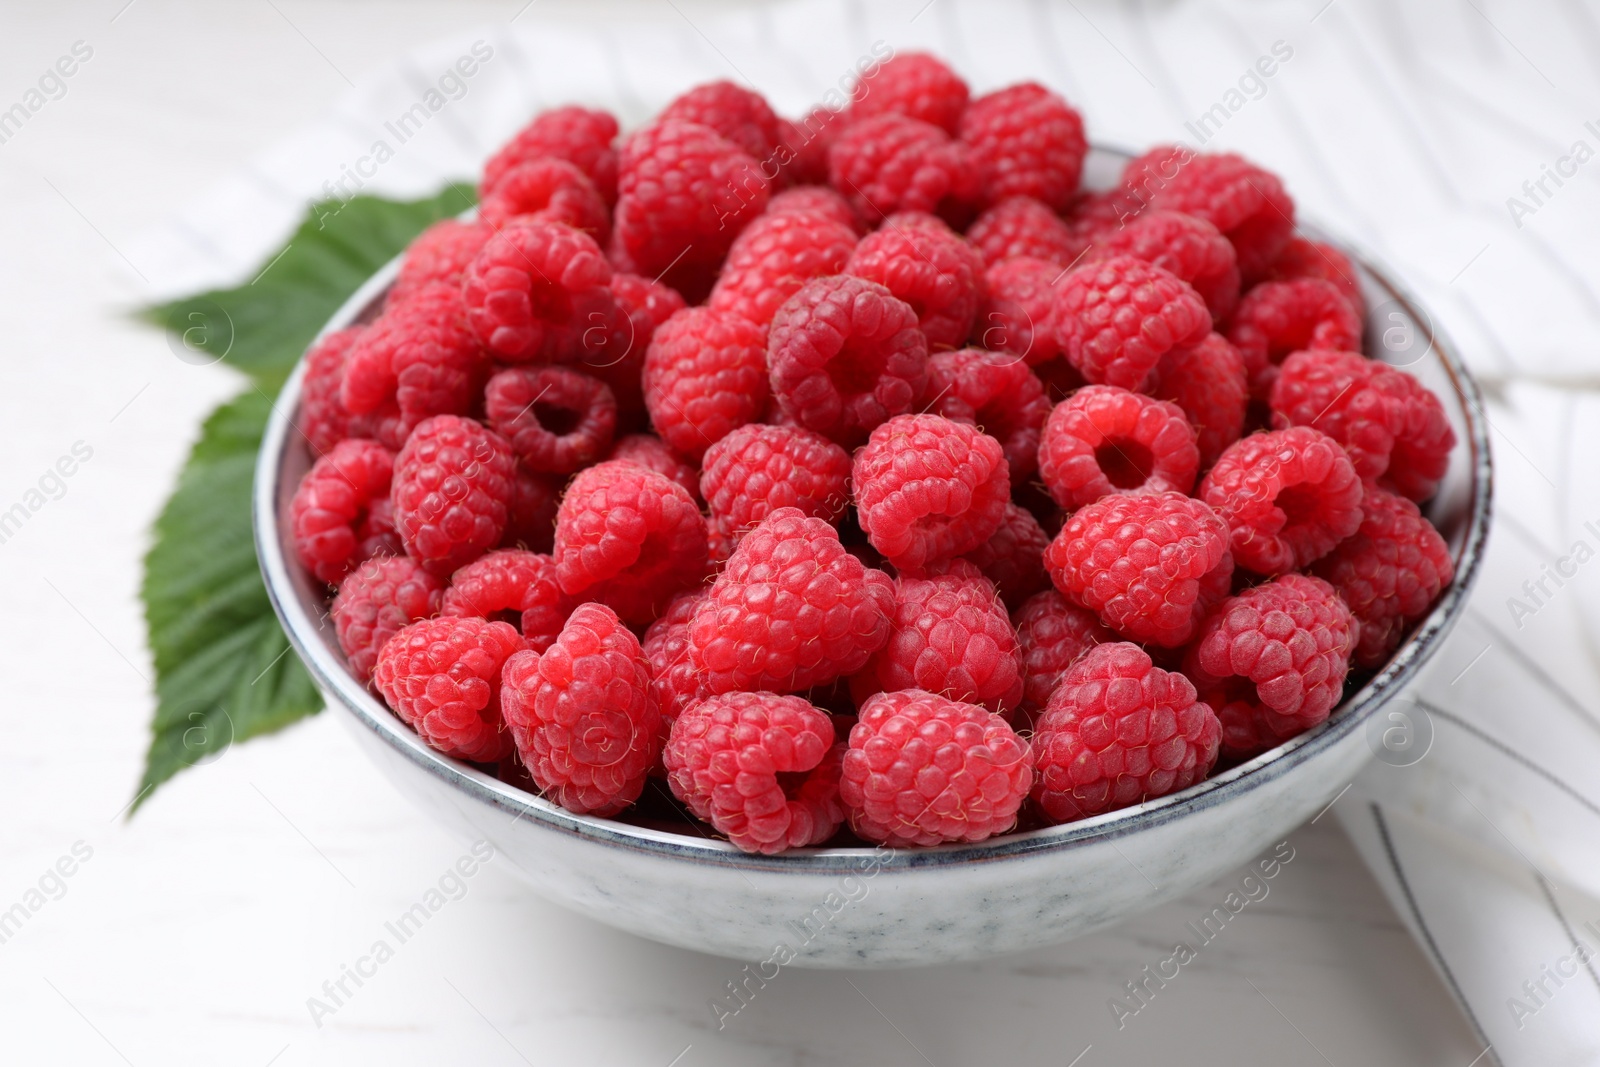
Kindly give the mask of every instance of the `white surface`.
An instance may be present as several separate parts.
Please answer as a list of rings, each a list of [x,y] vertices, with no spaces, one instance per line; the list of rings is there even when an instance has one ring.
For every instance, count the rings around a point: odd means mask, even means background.
[[[95,450],[60,498],[43,507],[0,551],[7,743],[0,752],[0,910],[20,899],[77,840],[94,849],[48,905],[0,948],[0,1044],[9,1063],[566,1062],[581,1055],[598,1064],[1331,1062],[1465,1065],[1482,1051],[1406,930],[1329,817],[1291,835],[1297,858],[1255,903],[1119,1033],[1106,1004],[1230,889],[1227,879],[1112,932],[995,963],[853,977],[786,971],[722,1032],[706,1006],[738,968],[721,960],[665,949],[584,922],[529,896],[492,862],[319,1030],[306,1000],[383,935],[383,924],[419,898],[463,851],[395,797],[329,717],[241,747],[167,785],[131,823],[115,815],[132,796],[150,711],[136,563],[199,417],[235,388],[232,378],[177,361],[160,337],[126,321],[124,312],[150,296],[155,260],[141,261],[131,251],[150,226],[315,117],[399,54],[481,22],[506,21],[520,0],[500,4],[136,4],[118,14],[123,0],[0,12],[0,105],[7,105],[77,39],[96,50],[66,94],[0,149],[0,325],[7,387],[0,392],[0,509],[16,500],[81,439]],[[1574,4],[1557,13],[1493,11],[1497,23],[1531,51],[1568,103],[1551,103],[1495,27],[1467,17],[1428,23],[1429,32],[1349,0],[1309,21],[1321,3],[1200,17],[1198,8],[1162,12],[1166,30],[1192,19],[1194,51],[1153,52],[1147,12],[1082,4],[1057,10],[1052,21],[1077,65],[1064,84],[1099,136],[1135,143],[1179,133],[1171,113],[1194,114],[1226,87],[1251,42],[1292,26],[1306,67],[1286,72],[1219,140],[1260,153],[1285,172],[1307,210],[1380,244],[1432,298],[1451,305],[1451,327],[1483,359],[1494,356],[1496,333],[1517,338],[1516,355],[1542,377],[1591,376],[1592,345],[1576,352],[1554,326],[1595,325],[1578,284],[1554,290],[1535,307],[1494,306],[1453,285],[1491,293],[1533,259],[1548,271],[1547,251],[1490,217],[1523,178],[1580,134],[1585,107],[1594,114],[1593,18]],[[1439,86],[1434,107],[1414,120],[1440,169],[1347,189],[1323,173],[1302,132],[1285,146],[1272,138],[1300,105],[1330,127],[1394,110],[1389,72],[1397,67]],[[655,25],[677,54],[714,6],[674,4],[562,4],[543,0],[519,18],[601,21],[620,13]],[[1362,64],[1364,35],[1389,30],[1381,64],[1343,76],[1361,100],[1346,110],[1286,77]],[[1570,234],[1594,225],[1593,175],[1586,175],[1528,225]],[[1180,108],[1140,75],[1171,69],[1190,93]],[[936,5],[907,34],[952,32]],[[1373,138],[1406,138],[1406,128],[1372,126]],[[1208,61],[1214,70],[1183,74],[1183,64]]]

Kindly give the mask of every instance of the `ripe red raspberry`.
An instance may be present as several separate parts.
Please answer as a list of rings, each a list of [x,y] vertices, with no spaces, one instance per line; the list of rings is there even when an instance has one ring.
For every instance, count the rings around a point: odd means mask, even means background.
[[[619,197],[613,222],[620,244],[632,261],[634,272],[660,277],[694,303],[703,298],[723,257],[742,228],[765,209],[770,187],[755,158],[706,126],[667,118],[633,134],[624,142],[620,162]]]
[[[1211,330],[1211,318],[1203,300],[1191,286],[1164,269],[1124,254],[1084,264],[1068,272],[1055,286],[1054,323],[1068,360],[1088,381],[1138,391],[1161,358],[1171,348],[1198,342]]]
[[[780,306],[809,280],[843,272],[857,238],[852,228],[836,220],[810,211],[769,211],[753,221],[734,242],[709,299],[709,307],[714,311],[738,315],[762,327],[768,326]]]
[[[1042,383],[1017,356],[973,348],[933,353],[928,362],[925,410],[958,422],[974,424],[999,441],[1007,458],[1011,485],[1022,484],[1036,471],[1041,428],[1051,409]]]
[[[1191,285],[1206,303],[1214,322],[1221,322],[1234,310],[1240,296],[1240,277],[1235,250],[1229,240],[1209,222],[1196,216],[1170,211],[1152,211],[1143,213],[1124,226],[1096,237],[1088,257],[1095,260],[1117,255],[1129,255],[1162,268]]]
[[[1208,505],[1175,492],[1108,495],[1081,508],[1070,517],[1045,553],[1045,563],[1055,585],[1068,599],[1098,613],[1105,625],[1130,639],[1171,649],[1186,644],[1209,609],[1228,593],[1233,569],[1226,523]]]
[[[1030,196],[1010,196],[988,207],[967,230],[967,238],[980,252],[988,266],[1019,257],[1029,257],[1051,261],[1063,268],[1075,262],[1086,245],[1057,214],[1044,204]]]
[[[709,128],[755,159],[761,166],[761,171],[769,180],[777,176],[783,155],[780,148],[786,144],[789,132],[763,96],[731,81],[721,80],[700,85],[678,96],[657,117],[657,121],[676,120]]]
[[[1285,247],[1294,229],[1295,206],[1278,177],[1234,154],[1197,154],[1182,145],[1155,148],[1128,164],[1122,179],[1123,188],[1149,209],[1177,211],[1202,218],[1223,233],[1234,245],[1241,274],[1246,285],[1258,279]]]
[[[1365,301],[1361,290],[1358,271],[1345,253],[1331,245],[1297,236],[1291,239],[1271,265],[1264,279],[1268,281],[1285,281],[1303,278],[1317,278],[1334,283],[1360,318],[1365,318]]]
[[[459,287],[442,281],[425,284],[401,301],[391,301],[377,320],[354,341],[347,358],[339,397],[345,409],[355,415],[370,415],[382,420],[384,411],[397,407],[407,428],[433,414],[465,414],[471,407],[483,382],[488,361],[466,325],[465,310]]]
[[[930,349],[950,349],[963,344],[971,331],[980,299],[984,269],[980,253],[935,216],[906,212],[890,216],[877,231],[863,238],[850,255],[845,272],[881,284],[915,310]]]
[[[520,547],[531,551],[549,553],[553,544],[554,523],[562,487],[557,477],[530,472],[518,462],[513,479],[511,496],[507,506],[507,524],[500,544],[504,547]]]
[[[397,277],[386,298],[388,304],[395,305],[408,299],[424,286],[437,281],[458,287],[466,270],[493,233],[493,227],[479,221],[465,222],[451,218],[434,223],[413,240],[406,250]]]
[[[1119,186],[1111,189],[1092,192],[1079,192],[1061,216],[1080,243],[1086,247],[1100,237],[1120,229],[1136,218],[1147,206],[1135,194]]]
[[[473,618],[438,617],[412,623],[399,630],[379,651],[373,677],[374,685],[400,719],[415,730],[428,745],[449,756],[474,762],[493,762],[505,758],[511,752],[511,739],[505,730],[501,706],[501,670],[508,657],[524,647],[521,638],[510,624]]]
[[[672,448],[692,461],[698,461],[706,449],[737,427],[758,420],[766,409],[768,394],[765,351],[766,333],[761,327],[736,314],[700,307],[682,310],[655,332],[646,356],[643,374],[644,395],[654,429]]]
[[[1013,614],[1024,686],[1023,710],[1036,714],[1043,711],[1069,667],[1093,646],[1118,639],[1101,622],[1094,612],[1070,602],[1054,589],[1034,594]]]
[[[507,440],[530,471],[567,474],[594,463],[610,448],[617,420],[616,402],[610,390],[599,380],[563,367],[504,369],[489,380],[485,396],[485,409],[489,424]]]
[[[844,225],[858,235],[868,229],[864,222],[841,194],[825,185],[803,185],[781,191],[770,198],[766,211],[768,215],[803,213],[817,214]],[[818,181],[826,181],[826,161],[824,156],[822,174]]]
[[[603,293],[611,280],[611,268],[594,239],[565,225],[538,220],[519,220],[502,228],[485,246],[464,275],[463,288],[469,324],[481,343],[503,361],[518,362],[572,358],[577,337],[592,324],[576,312]]]
[[[1288,573],[1224,601],[1206,623],[1186,657],[1184,670],[1222,722],[1222,754],[1233,760],[1250,758],[1325,720],[1339,701],[1359,626],[1333,587],[1321,579]]]
[[[863,705],[844,757],[840,794],[847,808],[852,829],[862,838],[894,847],[930,846],[953,842],[974,843],[1011,831],[1033,780],[1033,752],[1004,719],[981,708],[913,689],[876,695]]]
[[[1174,403],[1183,411],[1196,433],[1201,470],[1209,469],[1224,450],[1242,435],[1249,403],[1248,386],[1243,360],[1236,348],[1221,335],[1214,332],[1196,344],[1176,347],[1162,356],[1144,390],[1153,397]]]
[[[984,296],[970,339],[979,347],[1016,356],[1035,367],[1060,359],[1064,350],[1055,324],[1056,286],[1066,273],[1065,268],[1047,260],[1023,256],[1001,261],[988,267],[985,273]]]
[[[966,83],[940,59],[925,52],[902,52],[891,57],[865,76],[855,92],[856,96],[848,112],[850,123],[882,115],[903,115],[934,125],[953,135],[958,131],[970,94]]]
[[[860,524],[872,546],[900,569],[917,568],[966,553],[988,539],[1002,522],[1010,495],[1008,468],[1000,444],[974,427],[935,415],[900,415],[877,428],[853,460],[852,481]]]
[[[376,442],[363,439],[345,439],[317,461],[302,479],[291,502],[291,519],[295,549],[300,562],[320,580],[335,585],[358,563],[372,553],[363,551],[364,522],[377,501],[387,498],[395,465],[393,454]]]
[[[787,142],[794,155],[782,168],[786,178],[799,188],[814,187],[810,184],[827,182],[828,153],[834,141],[849,121],[841,105],[840,109],[836,110],[825,105],[816,107],[798,121],[787,123]]]
[[[711,697],[686,710],[673,725],[663,756],[673,794],[744,852],[775,854],[788,849],[820,845],[835,834],[845,814],[839,796],[840,746],[835,746],[832,719],[801,697],[741,692]]]
[[[1350,351],[1311,350],[1294,353],[1284,362],[1270,394],[1274,426],[1312,425],[1343,445],[1363,482],[1382,484],[1418,502],[1432,497],[1447,469],[1456,438],[1437,395],[1408,374]]]
[[[512,138],[485,164],[479,199],[489,196],[506,172],[518,165],[540,157],[553,157],[574,163],[589,177],[608,205],[616,202],[618,156],[612,145],[619,131],[616,119],[607,112],[575,106],[564,106],[542,112]]]
[[[352,417],[343,406],[339,396],[345,363],[350,349],[363,332],[363,327],[357,326],[331,332],[314,342],[304,356],[305,368],[301,383],[300,405],[296,425],[317,455],[326,453],[342,440],[356,435],[351,432]]]
[[[796,508],[778,508],[742,538],[690,623],[690,657],[714,694],[738,690],[801,691],[856,672],[887,641],[894,604],[893,583],[883,572],[867,568],[840,544],[836,530],[825,520],[807,517]]]
[[[1194,684],[1181,673],[1156,668],[1147,652],[1128,642],[1112,642],[1092,647],[1069,668],[1041,718],[1031,742],[1037,769],[1031,796],[1053,824],[1082,819],[1180,791],[1204,779],[1217,760],[1223,730],[1211,706],[1198,700]]]
[[[700,498],[699,472],[657,437],[649,434],[632,434],[618,440],[608,459],[630,462],[663,475],[683,487],[697,502]]]
[[[363,682],[370,680],[380,650],[388,639],[409,623],[436,615],[441,607],[442,584],[407,556],[388,556],[366,560],[346,577],[332,603],[331,612],[340,646],[347,657],[351,673]]]
[[[480,218],[491,227],[498,228],[515,219],[531,219],[567,225],[587,233],[603,246],[609,237],[610,221],[606,203],[584,172],[569,161],[543,156],[518,165],[505,173],[490,194],[480,203]]]
[[[958,560],[944,566],[942,572],[925,578],[902,576],[895,581],[896,605],[888,641],[850,681],[851,694],[859,705],[874,693],[921,689],[958,701],[980,705],[992,712],[1007,714],[1019,704],[1023,691],[1015,634],[993,584],[970,563]]]
[[[777,311],[768,334],[767,360],[773,397],[786,419],[849,447],[859,443],[885,419],[911,410],[924,390],[928,342],[918,327],[915,310],[878,284],[843,274],[808,282]]]
[[[700,490],[708,506],[714,558],[726,559],[740,535],[780,507],[798,508],[805,515],[837,523],[850,503],[849,480],[852,462],[847,451],[823,437],[802,428],[751,424],[732,431],[706,451],[700,479]]]
[[[1250,435],[1228,448],[1204,478],[1197,495],[1219,513],[1231,529],[1231,546],[1237,565],[1258,574],[1273,575],[1304,568],[1356,531],[1361,521],[1362,484],[1347,454],[1333,438],[1307,426]]]
[[[645,631],[641,644],[642,651],[650,666],[651,687],[666,727],[687,708],[710,694],[703,675],[695,669],[689,654],[689,623],[709,592],[705,587],[685,591],[675,596],[666,609]]]
[[[1190,493],[1200,466],[1195,431],[1177,405],[1115,387],[1087,385],[1054,408],[1045,424],[1038,452],[1041,478],[1060,507],[1074,509],[1111,493],[1145,491]]]
[[[1064,210],[1076,191],[1087,151],[1081,115],[1057,94],[1036,82],[1024,82],[982,96],[970,103],[960,123],[960,138],[970,146],[979,165],[984,203],[991,204],[1011,195],[1033,196],[1053,210]]]
[[[395,461],[391,495],[396,526],[408,554],[436,576],[445,577],[499,543],[508,521],[508,506],[513,496],[516,466],[510,446],[501,436],[468,419],[444,414],[421,422],[413,431]]]
[[[1265,400],[1269,395],[1281,363],[1289,354],[1302,349],[1360,350],[1362,322],[1334,284],[1319,279],[1309,278],[1292,281],[1261,283],[1245,293],[1228,327],[1228,339],[1238,348],[1246,364],[1253,398]]]
[[[1050,540],[1036,518],[1026,509],[1008,502],[1000,525],[988,539],[960,558],[976,566],[996,587],[1003,601],[1010,607],[1016,606],[1033,594],[1049,585],[1043,562],[1043,554]]]
[[[540,790],[561,807],[578,814],[616,815],[637,801],[660,750],[660,715],[649,685],[649,669],[637,639],[607,606],[588,602],[575,609],[547,651],[521,650],[505,662],[502,701],[505,718],[523,763]]]
[[[707,546],[706,525],[692,496],[664,475],[630,462],[608,461],[581,471],[569,484],[557,515],[554,555],[561,587],[568,595],[605,603],[631,624],[644,624],[654,619],[677,591],[699,582],[705,574]]]
[[[1357,532],[1316,563],[1312,573],[1332,584],[1360,624],[1359,641],[1351,656],[1358,667],[1378,668],[1398,646],[1408,628],[1425,615],[1454,576],[1454,564],[1447,544],[1412,501],[1382,489],[1368,488],[1363,499],[1363,521]]]
[[[969,148],[936,126],[900,115],[886,114],[854,123],[843,131],[829,152],[829,181],[862,217],[874,224],[900,211],[919,211],[939,215],[953,225],[964,228],[974,215],[979,195],[978,170]]]
[[[668,285],[633,274],[619,271],[613,274],[610,289],[614,304],[615,329],[606,346],[586,349],[578,361],[584,371],[606,382],[617,400],[619,427],[643,427],[647,419],[642,390],[642,368],[654,331],[687,305],[682,296]]]
[[[510,622],[520,627],[526,646],[540,652],[544,651],[559,633],[574,605],[560,590],[552,557],[517,549],[504,549],[488,553],[456,571],[443,598],[441,613],[446,616],[473,617]]]

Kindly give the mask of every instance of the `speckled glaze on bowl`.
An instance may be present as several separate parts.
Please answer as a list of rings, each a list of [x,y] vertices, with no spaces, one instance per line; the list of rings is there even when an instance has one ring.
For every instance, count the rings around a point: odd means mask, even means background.
[[[979,958],[1074,938],[1161,903],[1242,864],[1328,804],[1372,756],[1363,727],[1419,670],[1451,630],[1477,573],[1490,515],[1491,468],[1486,424],[1475,385],[1452,349],[1408,293],[1359,254],[1371,338],[1408,338],[1384,354],[1439,393],[1459,440],[1447,477],[1427,511],[1450,544],[1458,566],[1455,581],[1389,663],[1322,725],[1257,758],[1182,792],[1081,822],[1009,835],[977,845],[918,850],[810,849],[772,857],[745,855],[725,842],[577,815],[428,748],[348,672],[330,626],[322,624],[322,593],[288,552],[288,503],[310,460],[304,438],[292,428],[300,390],[299,371],[287,384],[267,427],[257,467],[254,501],[255,540],[266,585],[284,628],[332,708],[351,726],[361,745],[407,797],[467,838],[490,841],[537,893],[583,914],[647,938],[723,956],[812,967],[895,967]],[[326,327],[334,330],[369,316],[397,272],[393,262],[359,290]],[[1090,157],[1085,184],[1109,187],[1128,156],[1097,148]]]

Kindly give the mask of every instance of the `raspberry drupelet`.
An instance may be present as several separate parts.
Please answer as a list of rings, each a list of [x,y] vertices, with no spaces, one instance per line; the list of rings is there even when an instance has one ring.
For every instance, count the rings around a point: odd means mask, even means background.
[[[981,254],[935,216],[913,212],[903,212],[887,218],[878,230],[862,239],[850,256],[844,272],[879,283],[913,308],[931,350],[953,349],[964,343],[972,329],[981,296],[984,268]]]
[[[490,378],[485,394],[485,411],[490,425],[508,440],[524,465],[533,472],[567,474],[595,463],[611,446],[617,420],[617,405],[611,390],[600,380],[564,367],[506,368]]]
[[[737,427],[759,420],[768,405],[765,330],[736,314],[699,306],[678,312],[655,332],[646,356],[642,377],[645,401],[655,430],[668,445],[691,461],[698,462],[708,448]]]
[[[740,535],[779,507],[795,507],[808,515],[836,524],[850,503],[849,480],[852,460],[846,451],[822,436],[800,428],[751,424],[733,431],[706,451],[699,487],[708,507],[714,559],[726,559]]]
[[[837,831],[846,814],[838,795],[842,746],[836,746],[831,718],[801,697],[742,692],[709,697],[684,711],[673,724],[663,757],[672,793],[744,852],[770,854],[823,843]]]
[[[886,114],[851,123],[829,150],[829,182],[873,226],[900,211],[916,211],[936,214],[954,226],[964,228],[974,217],[979,196],[979,175],[970,149],[938,127],[907,116]]]
[[[1038,452],[1040,476],[1053,498],[1062,508],[1075,509],[1111,493],[1147,491],[1188,493],[1193,487],[1200,463],[1195,431],[1177,405],[1115,387],[1090,385],[1082,388],[1054,408],[1045,424]]]
[[[443,584],[407,556],[387,556],[366,560],[346,577],[332,603],[331,614],[340,646],[347,657],[350,671],[363,682],[370,681],[380,648],[399,630],[412,622],[431,617],[440,611]]]
[[[752,222],[734,242],[708,301],[713,311],[735,314],[761,327],[769,326],[779,307],[808,281],[843,272],[858,239],[853,229],[845,223],[816,211],[779,211],[772,208]]]
[[[1087,651],[1099,644],[1117,640],[1116,636],[1102,624],[1095,613],[1069,601],[1054,589],[1035,594],[1013,613],[1012,618],[1017,635],[1019,662],[1024,682],[1023,711],[1035,714],[1042,712],[1070,666]]]
[[[449,756],[475,762],[494,762],[511,754],[511,738],[505,729],[501,708],[501,669],[507,658],[524,647],[521,638],[510,624],[467,617],[440,617],[415,622],[399,630],[379,651],[373,678],[374,685],[400,719],[415,730],[428,745]]]
[[[1204,302],[1194,288],[1164,269],[1125,254],[1079,265],[1055,282],[1052,320],[1067,359],[1088,381],[1138,391],[1143,387],[1162,356],[1174,347],[1196,343],[1211,331],[1211,318]]]
[[[445,577],[499,543],[507,526],[517,464],[509,444],[503,438],[470,419],[441,414],[418,425],[396,458],[391,493],[395,525],[408,554],[436,576]]]
[[[1084,250],[1085,244],[1059,216],[1042,202],[1029,196],[1009,196],[986,209],[967,230],[966,237],[978,249],[988,267],[1019,257],[1031,257],[1053,262],[1064,268],[1073,263]]]
[[[1077,189],[1087,148],[1081,116],[1059,95],[1036,82],[1025,82],[992,92],[970,102],[958,127],[960,139],[972,148],[979,170],[983,202],[990,205],[1008,196],[1023,195],[1034,197],[1056,212],[1066,208]]]
[[[1097,815],[1182,790],[1205,778],[1218,759],[1222,730],[1214,709],[1198,699],[1194,684],[1181,673],[1156,668],[1147,652],[1128,642],[1109,642],[1092,647],[1068,669],[1037,724],[1031,743],[1036,773],[1031,795],[1050,822],[1062,823]]]
[[[1227,336],[1244,358],[1253,398],[1267,400],[1279,371],[1279,366],[1289,354],[1302,349],[1358,350],[1361,343],[1361,320],[1333,283],[1315,278],[1304,278],[1291,281],[1265,282],[1246,292],[1228,325]]]
[[[1011,484],[1021,484],[1033,475],[1037,465],[1041,429],[1051,409],[1042,384],[1023,361],[1014,355],[973,348],[934,353],[928,362],[925,411],[960,422],[973,424],[1000,441],[1008,462]]]
[[[395,466],[395,456],[377,442],[363,439],[346,439],[316,461],[297,488],[290,505],[294,547],[301,563],[321,581],[335,585],[357,564],[380,548],[382,543],[369,543],[375,508],[388,497]]]
[[[616,201],[618,158],[613,144],[619,129],[616,118],[605,111],[574,106],[563,106],[541,112],[487,161],[480,187],[480,200],[490,195],[506,173],[520,164],[543,157],[552,157],[573,163],[582,170],[609,205]]]

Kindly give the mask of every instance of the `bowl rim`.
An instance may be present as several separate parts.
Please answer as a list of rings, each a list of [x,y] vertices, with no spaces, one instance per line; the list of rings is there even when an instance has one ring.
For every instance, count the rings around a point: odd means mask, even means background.
[[[1389,302],[1399,305],[1425,333],[1461,403],[1465,425],[1470,500],[1454,579],[1431,610],[1380,671],[1320,724],[1261,755],[1178,792],[1076,822],[1011,833],[982,842],[913,849],[869,847],[795,849],[773,856],[744,853],[725,840],[654,829],[566,811],[546,799],[430,749],[348,672],[343,661],[321,637],[322,623],[299,601],[280,537],[279,478],[299,403],[304,360],[298,362],[273,405],[258,454],[252,494],[252,524],[259,565],[270,600],[293,648],[323,691],[366,729],[445,784],[518,819],[527,817],[549,830],[614,848],[748,871],[843,875],[871,865],[877,869],[913,870],[1000,860],[1110,841],[1202,812],[1273,782],[1358,730],[1422,669],[1459,618],[1480,571],[1492,513],[1493,474],[1487,420],[1478,386],[1456,353],[1454,345],[1407,287],[1377,258],[1312,223],[1298,219],[1296,230],[1330,242],[1350,256]],[[392,283],[404,253],[374,274],[338,309],[317,337],[356,321]],[[1095,154],[1132,157],[1111,146],[1094,146]]]

